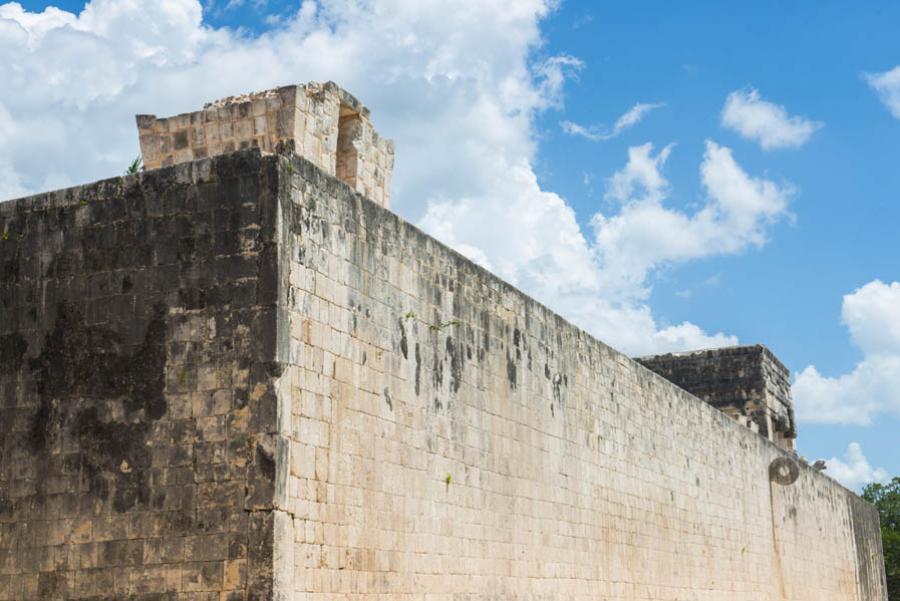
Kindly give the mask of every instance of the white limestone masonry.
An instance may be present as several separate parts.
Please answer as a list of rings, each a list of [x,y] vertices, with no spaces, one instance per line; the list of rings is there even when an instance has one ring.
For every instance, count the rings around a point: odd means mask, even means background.
[[[304,162],[285,158],[281,171],[292,175],[281,201],[281,359],[286,366],[277,386],[285,462],[279,465],[281,528],[275,533],[281,594],[287,599],[393,599],[438,601],[466,599],[779,600],[810,601],[885,600],[875,511],[828,477],[794,462],[786,451],[585,333],[387,211],[345,189]],[[770,464],[777,459],[788,462],[790,485],[770,480]]]

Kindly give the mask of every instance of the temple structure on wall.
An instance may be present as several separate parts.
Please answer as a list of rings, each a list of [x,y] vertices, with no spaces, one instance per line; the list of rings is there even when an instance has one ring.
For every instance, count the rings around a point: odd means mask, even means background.
[[[369,110],[354,97],[332,82],[321,84],[311,82],[304,85],[295,85],[208,102],[201,110],[160,119],[153,115],[137,115],[137,121],[143,164],[146,169],[154,169],[255,147],[265,154],[291,150],[386,209],[389,205],[391,177],[394,157],[393,142],[379,136],[369,120]]]
[[[388,211],[394,146],[374,131],[366,108],[334,84],[311,83],[217,101],[192,114],[137,117],[144,172],[0,203],[0,601],[50,599],[193,601],[369,599],[415,601],[503,600],[887,601],[878,514],[870,504],[795,457],[796,435],[787,370],[764,346],[751,346],[629,359]]]
[[[796,450],[797,429],[792,402],[789,371],[764,345],[754,345],[676,353],[636,359],[639,363],[720,410],[739,423],[758,433],[786,450]]]

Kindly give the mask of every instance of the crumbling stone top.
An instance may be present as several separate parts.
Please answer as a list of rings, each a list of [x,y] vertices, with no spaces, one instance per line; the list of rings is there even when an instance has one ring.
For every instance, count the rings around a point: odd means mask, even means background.
[[[246,102],[250,102],[261,99],[265,100],[277,98],[280,90],[276,88],[260,92],[252,93],[248,93],[227,97],[209,102],[204,103],[203,109],[227,107],[229,105],[240,104]]]
[[[391,177],[394,158],[394,143],[377,135],[369,119],[369,110],[356,98],[332,82],[322,84],[311,82],[304,85],[293,85],[229,97],[206,103],[202,110],[164,118],[153,115],[136,116],[142,156],[145,168],[152,169],[249,148],[258,148],[266,154],[289,148],[382,206],[389,207]]]
[[[795,449],[796,427],[791,395],[789,371],[766,346],[758,345],[742,346],[667,354],[637,358],[639,363],[723,411],[735,419],[788,450]]]

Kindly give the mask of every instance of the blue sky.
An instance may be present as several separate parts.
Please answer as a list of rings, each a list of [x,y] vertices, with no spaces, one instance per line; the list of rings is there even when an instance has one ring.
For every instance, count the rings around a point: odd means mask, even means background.
[[[900,66],[900,4],[888,2],[598,2],[525,0],[516,4],[454,0],[450,11],[440,3],[391,0],[361,2],[354,11],[338,0],[308,3],[302,16],[297,2],[215,0],[201,6],[194,1],[96,0],[82,16],[83,2],[23,2],[20,9],[0,4],[0,17],[27,30],[27,39],[0,27],[0,48],[12,61],[47,72],[27,82],[1,70],[10,85],[0,95],[0,136],[15,144],[18,123],[41,124],[44,139],[23,141],[16,157],[0,152],[0,198],[116,174],[136,151],[131,114],[183,112],[219,96],[309,79],[336,79],[370,105],[378,129],[399,142],[394,209],[612,344],[635,355],[734,342],[767,344],[801,380],[795,390],[801,412],[800,452],[811,458],[835,458],[832,474],[852,486],[900,471],[900,283],[900,253],[896,232],[900,217],[900,123],[869,78]],[[723,122],[725,101],[734,93],[744,108],[782,116],[771,127],[806,127],[808,132],[775,149]],[[659,232],[639,230],[632,208],[650,205],[661,219]],[[743,200],[742,213],[700,224],[689,220],[705,208],[720,210]],[[640,103],[652,105],[616,136],[609,136],[617,120]],[[882,93],[900,90],[900,75],[883,80]],[[245,60],[248,67],[217,70],[225,58]],[[561,123],[577,124],[600,140],[574,134]],[[619,195],[610,192],[616,176],[632,185]],[[682,238],[695,231],[709,235],[694,247]],[[629,163],[629,151],[649,143],[653,148]],[[701,178],[701,170],[724,179],[718,189]],[[41,13],[49,5],[72,15]],[[674,241],[664,252],[654,238]],[[672,232],[671,223],[693,227]]]
[[[790,209],[796,220],[776,225],[765,248],[735,257],[720,257],[676,267],[659,276],[652,295],[653,310],[674,322],[688,319],[710,329],[732,332],[744,342],[766,343],[794,371],[813,364],[832,376],[850,371],[863,353],[851,344],[840,320],[842,296],[875,279],[900,281],[900,168],[900,122],[891,116],[865,81],[862,73],[886,71],[900,62],[900,4],[889,2],[755,2],[749,3],[636,1],[619,3],[565,2],[545,26],[548,53],[565,52],[582,58],[587,65],[567,90],[564,117],[577,122],[611,122],[636,102],[666,102],[666,106],[617,139],[599,144],[566,135],[556,126],[561,116],[548,112],[540,119],[544,134],[537,170],[546,186],[568,198],[580,215],[589,215],[603,188],[586,195],[583,174],[601,179],[617,169],[628,146],[648,141],[678,144],[667,166],[675,202],[689,204],[702,195],[696,165],[707,136],[732,147],[745,169],[793,184],[798,190]],[[825,124],[802,149],[766,152],[719,125],[724,98],[733,90],[750,86],[787,109]],[[900,475],[899,419],[886,415],[870,427],[802,423],[800,434],[801,452],[812,457],[838,457],[849,440],[861,441],[871,462]],[[687,299],[677,293],[690,289]]]

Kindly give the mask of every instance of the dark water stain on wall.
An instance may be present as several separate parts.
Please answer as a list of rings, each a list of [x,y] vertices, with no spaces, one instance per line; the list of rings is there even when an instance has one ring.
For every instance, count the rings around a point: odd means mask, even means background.
[[[415,359],[416,363],[415,372],[415,392],[417,396],[420,394],[421,368],[422,361],[421,358],[420,344],[417,342],[415,345]]]
[[[440,390],[443,382],[443,362],[440,357],[438,352],[435,352],[433,356],[433,365],[432,376],[433,384],[435,391]]]
[[[507,375],[509,383],[511,389],[515,390],[517,387],[517,371],[516,364],[511,355],[509,349],[507,349],[506,358],[507,356]]]
[[[400,349],[405,360],[408,358],[408,345],[406,331],[403,323],[403,319],[402,317],[398,319],[399,328],[401,333],[400,345]]]
[[[139,502],[149,503],[150,496],[147,472],[151,458],[146,442],[152,421],[158,420],[168,411],[164,394],[166,355],[166,309],[161,303],[155,306],[141,342],[134,349],[118,332],[103,326],[88,326],[83,315],[73,304],[59,304],[54,328],[46,336],[41,354],[28,362],[36,385],[39,404],[31,423],[28,440],[34,452],[46,457],[66,432],[78,442],[81,472],[87,480],[90,493],[103,502],[109,498],[111,484],[114,491],[113,508],[118,512],[125,512]],[[114,410],[121,403],[122,414]]]
[[[446,340],[446,349],[447,353],[450,358],[450,388],[453,393],[458,392],[462,382],[462,374],[465,361],[465,357],[460,344],[455,344],[453,338],[448,336]]]
[[[23,364],[26,351],[28,347],[27,341],[18,333],[6,334],[0,337],[0,374],[13,374],[17,372]]]

